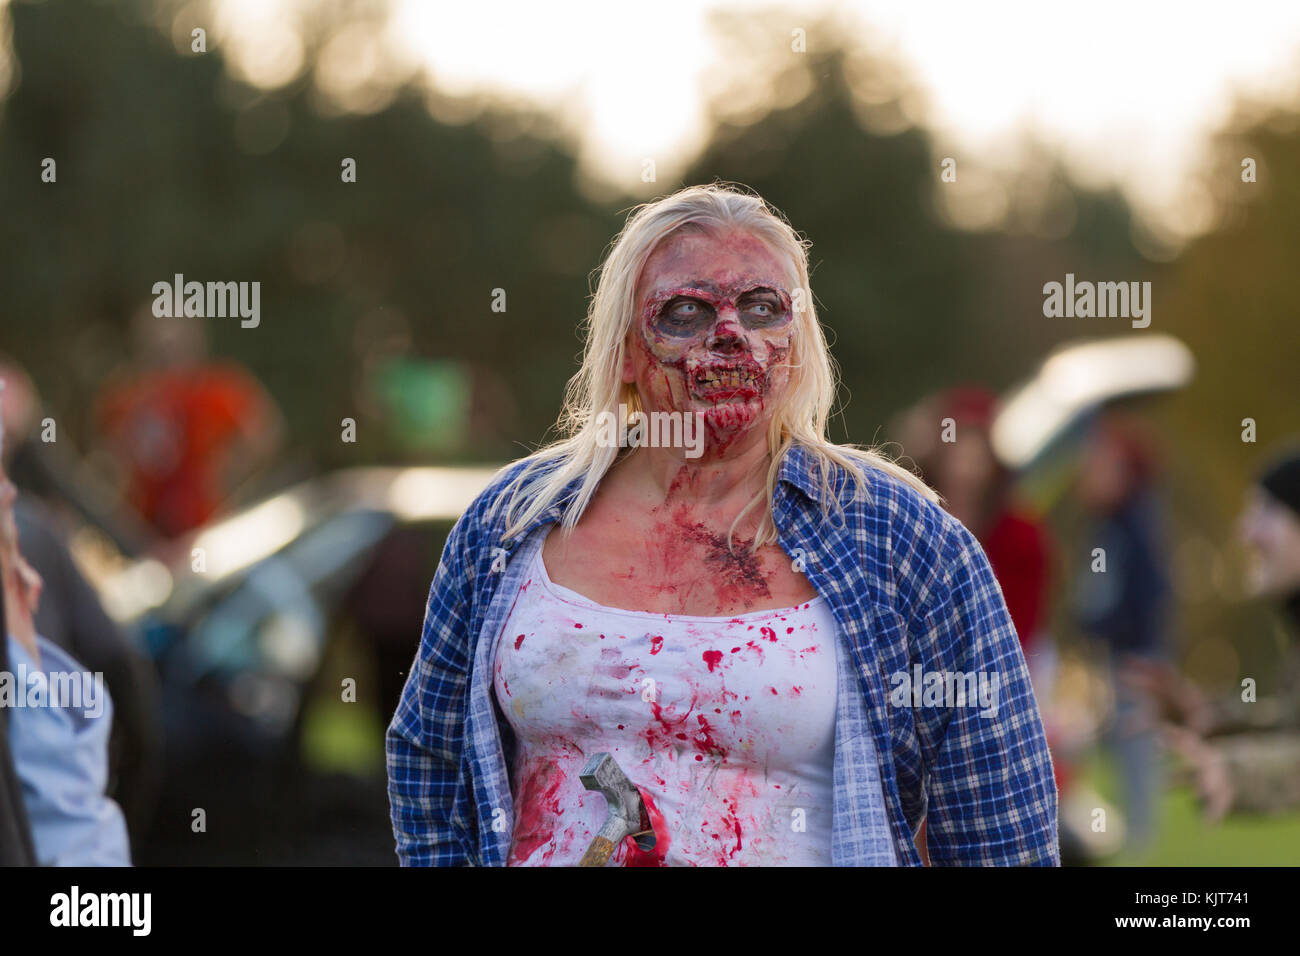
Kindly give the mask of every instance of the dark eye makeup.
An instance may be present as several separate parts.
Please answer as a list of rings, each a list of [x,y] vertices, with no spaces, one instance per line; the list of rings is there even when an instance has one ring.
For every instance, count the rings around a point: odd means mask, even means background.
[[[675,296],[664,303],[655,316],[654,325],[665,334],[680,337],[689,337],[701,334],[713,326],[716,316],[716,309],[713,304],[701,298],[690,296]],[[765,328],[780,324],[789,316],[780,294],[774,290],[760,287],[743,294],[735,301],[742,325],[750,329]]]
[[[711,305],[699,299],[679,296],[666,302],[656,318],[656,325],[668,334],[685,336],[694,335],[712,326],[715,316],[715,311]]]

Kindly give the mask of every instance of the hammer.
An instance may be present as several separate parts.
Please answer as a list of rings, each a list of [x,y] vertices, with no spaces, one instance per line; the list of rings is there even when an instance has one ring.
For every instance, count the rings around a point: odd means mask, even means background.
[[[628,836],[632,836],[638,848],[645,852],[652,850],[657,841],[643,800],[637,788],[626,776],[609,752],[591,754],[578,777],[587,790],[598,790],[604,797],[608,806],[608,816],[578,865],[584,867],[604,867],[619,843]]]

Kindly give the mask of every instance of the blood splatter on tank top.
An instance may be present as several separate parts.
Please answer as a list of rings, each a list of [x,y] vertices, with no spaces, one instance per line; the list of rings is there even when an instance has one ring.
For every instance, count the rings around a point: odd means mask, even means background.
[[[830,865],[831,857],[832,786],[837,685],[836,623],[824,597],[790,608],[752,612],[724,618],[649,613],[605,607],[550,581],[539,549],[493,653],[495,696],[518,741],[511,777],[515,822],[509,866],[576,865],[607,816],[604,797],[584,788],[577,775],[590,754],[607,750],[642,792],[658,839],[654,851],[642,852],[628,838],[619,845],[610,865]]]

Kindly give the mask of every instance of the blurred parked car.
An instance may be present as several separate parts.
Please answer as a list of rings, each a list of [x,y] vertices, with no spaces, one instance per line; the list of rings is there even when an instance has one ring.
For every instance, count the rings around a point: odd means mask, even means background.
[[[306,481],[175,540],[152,556],[132,559],[114,553],[101,536],[81,535],[84,562],[111,615],[141,642],[159,669],[165,742],[162,792],[140,863],[393,863],[382,772],[369,780],[314,776],[301,761],[305,713],[331,646],[350,620],[370,663],[359,678],[355,703],[374,724],[387,720],[416,649],[430,580],[449,527],[493,475],[496,468],[355,468]]]

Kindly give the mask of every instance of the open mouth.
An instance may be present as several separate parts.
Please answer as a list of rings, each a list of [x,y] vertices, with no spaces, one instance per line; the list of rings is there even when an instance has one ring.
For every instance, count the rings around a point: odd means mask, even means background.
[[[721,400],[734,396],[749,397],[758,394],[762,373],[760,368],[754,363],[734,365],[715,365],[699,368],[693,371],[690,378],[692,391],[696,396],[715,401]]]

